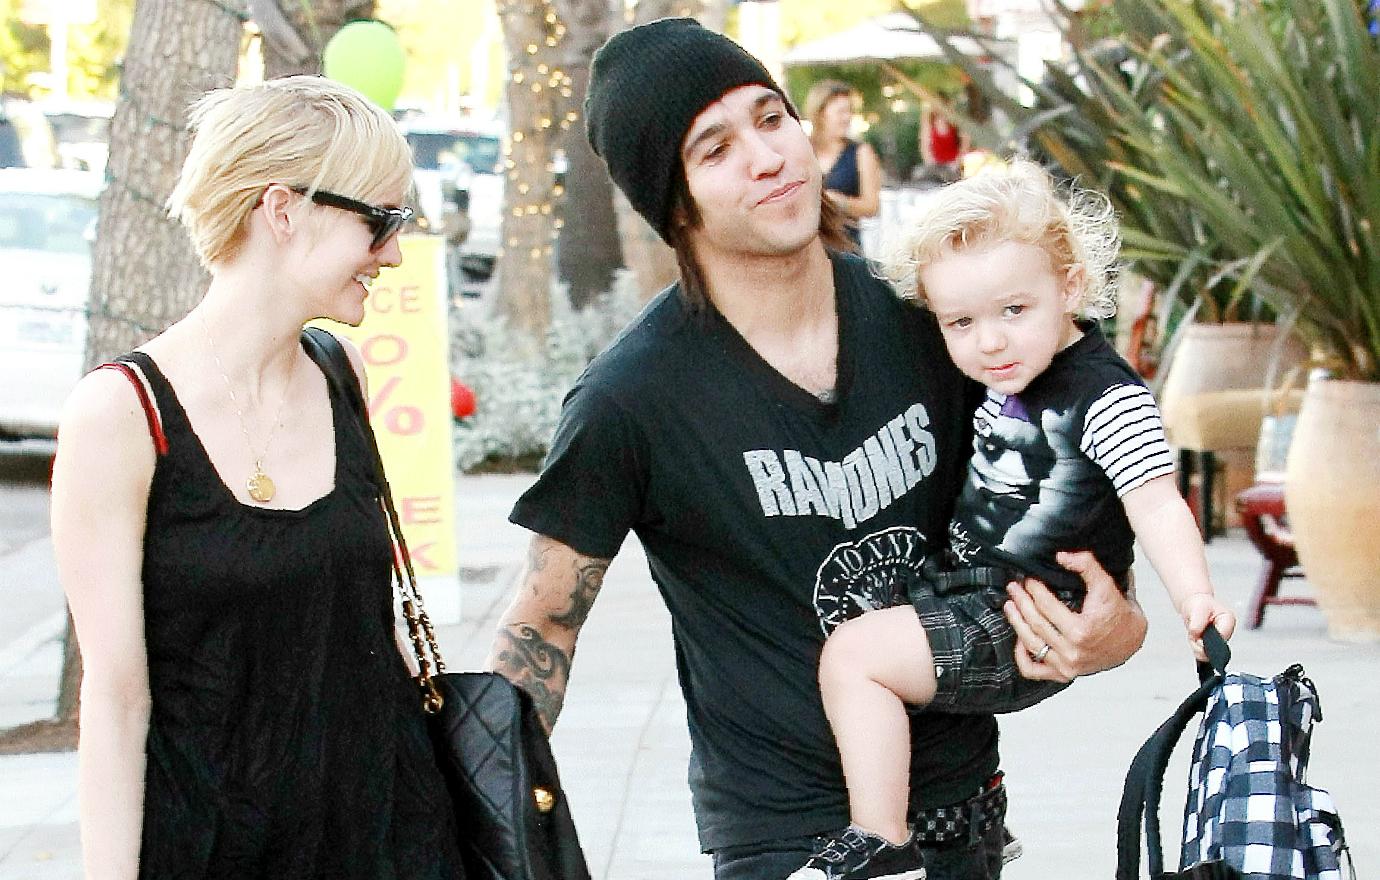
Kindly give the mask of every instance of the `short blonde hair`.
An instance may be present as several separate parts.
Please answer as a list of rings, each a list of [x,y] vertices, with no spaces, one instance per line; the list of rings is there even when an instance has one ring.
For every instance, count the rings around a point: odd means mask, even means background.
[[[1015,241],[1037,246],[1049,256],[1053,271],[1060,276],[1076,264],[1084,267],[1084,287],[1080,297],[1079,314],[1087,318],[1110,318],[1115,312],[1119,266],[1120,234],[1116,214],[1105,195],[1070,184],[1060,194],[1047,172],[1027,160],[1015,160],[1006,167],[990,169],[970,178],[945,186],[927,197],[921,212],[882,269],[903,296],[927,303],[919,271],[949,251]]]
[[[194,102],[188,114],[194,137],[177,184],[168,201],[169,215],[186,225],[199,258],[205,267],[234,256],[243,242],[246,220],[269,184],[278,183],[310,191],[325,190],[368,202],[411,187],[412,163],[408,144],[388,114],[351,88],[321,77],[301,75],[267,81],[260,84],[212,90]]]

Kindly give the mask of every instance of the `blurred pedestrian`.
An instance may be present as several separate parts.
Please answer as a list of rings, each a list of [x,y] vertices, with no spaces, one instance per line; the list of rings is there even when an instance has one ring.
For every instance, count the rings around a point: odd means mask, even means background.
[[[960,163],[966,147],[966,140],[961,132],[946,115],[936,109],[927,107],[923,112],[921,136],[922,156],[927,175],[941,182],[953,182],[961,176]]]
[[[861,96],[851,85],[837,80],[824,80],[815,84],[806,96],[805,113],[811,124],[810,140],[824,175],[823,181],[826,194],[845,216],[845,232],[861,250],[860,220],[879,214],[882,177],[880,161],[872,145],[851,138],[853,122]]]

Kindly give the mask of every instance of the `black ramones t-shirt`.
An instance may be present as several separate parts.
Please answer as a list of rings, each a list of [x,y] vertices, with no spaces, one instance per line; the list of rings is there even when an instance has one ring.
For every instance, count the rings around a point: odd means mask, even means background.
[[[542,477],[515,505],[512,521],[593,557],[612,558],[630,529],[644,542],[653,577],[671,612],[677,660],[693,747],[689,776],[702,847],[708,849],[819,832],[845,826],[849,815],[836,748],[824,716],[817,686],[817,663],[825,634],[845,618],[902,601],[904,574],[942,547],[968,453],[971,413],[979,395],[951,364],[931,316],[901,301],[857,257],[833,256],[840,329],[837,402],[827,405],[775,372],[717,313],[704,322],[687,316],[675,288],[662,293],[588,369],[570,393]],[[997,727],[991,716],[952,716],[926,712],[914,718],[912,790],[923,807],[954,803],[972,795],[997,768]]]

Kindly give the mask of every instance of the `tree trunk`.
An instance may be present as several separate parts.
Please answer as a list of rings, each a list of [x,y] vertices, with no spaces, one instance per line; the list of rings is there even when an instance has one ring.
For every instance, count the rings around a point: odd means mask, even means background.
[[[322,53],[326,45],[339,29],[351,20],[374,17],[376,0],[249,0],[250,11],[263,36],[265,77],[270,79],[297,74],[321,74]]]
[[[180,0],[137,0],[121,83],[121,96],[112,123],[106,188],[102,196],[93,257],[85,363],[87,370],[137,346],[185,314],[202,294],[208,281],[181,226],[166,216],[164,206],[190,145],[185,113],[190,102],[204,91],[234,83],[245,11],[243,0],[219,0],[215,3]],[[64,660],[55,718],[12,730],[0,739],[0,752],[59,748],[75,746],[81,672],[80,656],[70,618],[64,641]]]
[[[559,223],[557,262],[560,280],[568,284],[568,295],[574,309],[582,309],[598,296],[611,288],[615,270],[623,266],[623,256],[613,204],[613,187],[603,163],[588,144],[582,118],[577,117],[566,132],[563,142],[567,165],[565,179],[566,195]],[[613,19],[608,0],[558,0],[559,11],[569,30],[566,40],[566,71],[572,79],[572,104],[576,113],[582,108],[588,82],[590,64],[594,51],[610,36]]]
[[[498,6],[509,60],[507,91],[510,119],[505,181],[501,256],[496,307],[499,315],[526,338],[533,352],[541,349],[550,320],[550,290],[552,279],[552,255],[556,216],[555,203],[563,195],[554,178],[553,152],[574,120],[573,80],[565,69],[563,43],[567,30],[549,0],[507,0]]]

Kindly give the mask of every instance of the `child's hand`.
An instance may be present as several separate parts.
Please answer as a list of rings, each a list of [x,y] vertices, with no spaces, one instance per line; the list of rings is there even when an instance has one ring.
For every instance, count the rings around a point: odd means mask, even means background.
[[[1235,614],[1212,594],[1204,593],[1194,593],[1185,598],[1180,609],[1184,624],[1193,647],[1194,654],[1201,662],[1207,662],[1207,657],[1201,640],[1204,632],[1210,624],[1214,626],[1225,640],[1230,640],[1236,624]]]

